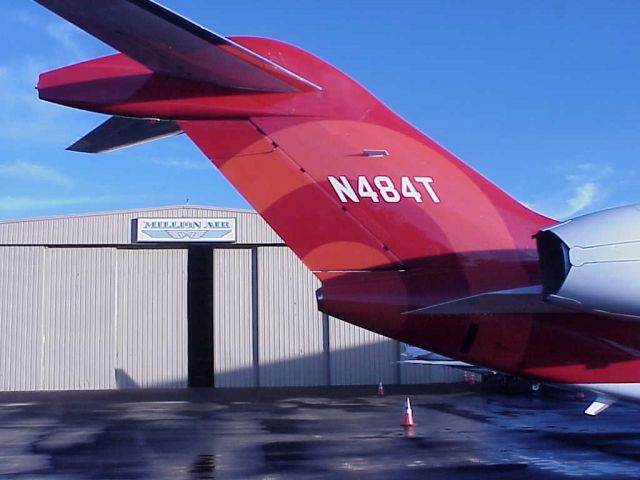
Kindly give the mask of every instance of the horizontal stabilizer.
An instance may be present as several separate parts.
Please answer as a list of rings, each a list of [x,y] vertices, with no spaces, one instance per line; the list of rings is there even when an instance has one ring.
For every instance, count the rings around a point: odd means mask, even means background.
[[[86,153],[104,153],[176,135],[183,132],[176,123],[169,121],[138,119],[119,117],[112,117],[71,146],[67,150]]]
[[[541,286],[523,288],[491,292],[476,295],[417,309],[406,313],[412,315],[456,315],[479,314],[540,313],[566,313],[567,309],[543,301]]]
[[[286,69],[228,39],[202,27],[150,0],[35,0],[40,4],[160,75],[214,84],[221,87],[264,92],[294,92],[319,90],[319,87]]]

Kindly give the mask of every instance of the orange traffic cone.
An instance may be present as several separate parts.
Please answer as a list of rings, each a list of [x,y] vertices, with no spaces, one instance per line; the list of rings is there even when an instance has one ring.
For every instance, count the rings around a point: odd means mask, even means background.
[[[379,382],[378,388],[377,391],[377,395],[380,396],[384,396],[384,388],[382,382]]]
[[[411,405],[410,398],[406,397],[405,405],[404,426],[405,427],[413,427],[415,424],[413,416],[413,413]]]

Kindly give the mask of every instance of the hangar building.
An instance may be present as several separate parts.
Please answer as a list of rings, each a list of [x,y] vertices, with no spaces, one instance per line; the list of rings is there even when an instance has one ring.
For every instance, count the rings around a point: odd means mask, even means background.
[[[255,212],[190,206],[173,207],[17,221],[0,222],[0,390],[11,391],[140,388],[308,386],[447,382],[460,381],[461,374],[453,369],[400,364],[400,344],[317,312],[314,295],[319,283],[268,225]]]

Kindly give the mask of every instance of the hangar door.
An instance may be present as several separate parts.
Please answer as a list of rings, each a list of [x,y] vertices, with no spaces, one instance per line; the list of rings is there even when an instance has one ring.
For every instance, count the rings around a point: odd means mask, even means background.
[[[115,375],[118,388],[180,388],[188,386],[187,292],[188,253],[183,249],[119,249],[118,254],[117,312],[115,316]]]
[[[82,390],[151,387],[163,388],[186,387],[188,382],[187,308],[187,251],[183,249],[120,249],[108,247],[85,248],[3,247],[0,251],[0,280],[9,292],[4,296],[12,301],[0,304],[0,321],[2,357],[0,364],[0,390]]]

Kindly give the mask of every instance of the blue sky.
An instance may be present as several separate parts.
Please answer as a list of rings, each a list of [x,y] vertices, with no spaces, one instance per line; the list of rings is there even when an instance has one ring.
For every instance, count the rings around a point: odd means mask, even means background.
[[[636,0],[511,0],[337,1],[309,2],[283,0],[266,3],[262,1],[162,0],[165,5],[223,35],[260,35],[291,42],[325,59],[355,78],[403,117],[515,197],[543,213],[560,218],[617,205],[640,202],[640,54],[640,3]],[[90,156],[63,150],[100,123],[104,117],[38,101],[34,87],[39,72],[112,52],[106,46],[29,0],[4,2],[0,28],[4,36],[0,52],[0,220],[190,203],[223,207],[248,208],[245,202],[185,136],[106,155]]]

